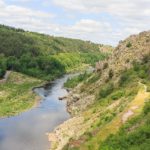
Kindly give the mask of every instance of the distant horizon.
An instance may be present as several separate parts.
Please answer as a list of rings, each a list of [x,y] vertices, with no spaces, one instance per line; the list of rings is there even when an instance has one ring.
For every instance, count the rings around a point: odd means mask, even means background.
[[[119,42],[119,41],[124,39],[133,34],[137,34],[143,31],[149,30],[150,18],[150,0],[131,0],[133,1],[125,0],[120,1],[118,0],[100,0],[62,0],[26,0],[0,0],[0,24],[3,24],[7,26],[11,26],[17,28],[21,28],[28,31],[33,32],[41,33],[58,37],[63,37],[76,39],[80,39],[86,41],[90,41],[94,43],[101,44],[116,46]]]
[[[21,28],[8,25],[2,24],[0,24],[0,25],[11,28],[23,30],[24,32],[28,32],[33,33],[42,34],[46,36],[48,36],[55,37],[60,38],[58,37],[68,39],[79,40],[87,42],[89,42],[100,45],[105,45],[108,46],[106,45],[110,46],[114,47],[114,46],[109,44],[97,43],[90,40],[88,40],[77,38],[68,37],[62,36],[53,35],[49,34],[36,31],[32,31]]]

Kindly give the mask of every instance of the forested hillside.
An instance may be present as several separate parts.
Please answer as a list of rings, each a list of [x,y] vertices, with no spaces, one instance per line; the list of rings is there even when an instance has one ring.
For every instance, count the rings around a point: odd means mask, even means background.
[[[60,37],[55,37],[47,35],[25,31],[21,29],[18,29],[2,25],[0,25],[0,78],[4,75],[6,70],[12,70],[20,72],[36,77],[44,79],[49,80],[53,79],[71,70],[84,64],[93,64],[97,61],[104,58],[106,54],[100,52],[100,48],[105,46],[94,44],[88,41],[84,41],[75,39],[71,39]]]

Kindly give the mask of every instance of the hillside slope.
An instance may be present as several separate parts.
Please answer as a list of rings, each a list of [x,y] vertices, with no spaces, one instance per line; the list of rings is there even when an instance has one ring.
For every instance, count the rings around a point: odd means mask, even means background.
[[[86,99],[88,99],[89,95],[93,95],[93,98],[97,95],[104,85],[105,85],[112,82],[117,86],[122,74],[131,68],[139,62],[139,63],[143,61],[149,61],[150,53],[150,32],[143,32],[138,35],[134,35],[119,43],[119,44],[113,52],[113,53],[109,58],[99,62],[96,64],[96,68],[97,72],[90,77],[87,82],[74,89],[72,93],[70,95],[68,102],[69,108],[68,106],[69,111],[71,108],[71,112],[75,111],[77,105],[77,111],[80,110],[80,107],[83,107],[84,103],[91,103],[86,101]],[[79,93],[81,98],[76,102],[75,102],[70,98],[74,97],[71,95],[73,93]],[[94,101],[92,100],[94,99],[89,99],[90,102]],[[73,106],[72,104],[73,101]]]
[[[82,81],[74,88],[73,88],[67,97],[67,103],[68,111],[72,114],[73,118],[72,118],[56,128],[49,136],[49,140],[52,141],[52,145],[51,149],[60,150],[62,149],[67,150],[112,150],[118,149],[123,150],[133,149],[140,150],[147,150],[150,144],[150,129],[149,121],[150,109],[149,105],[150,101],[150,31],[146,32],[143,32],[138,35],[131,36],[125,40],[121,41],[113,53],[108,59],[96,64],[96,72],[87,77],[87,75],[82,75],[82,80],[78,80],[70,79],[69,83],[76,85],[72,80],[77,82]]]
[[[85,64],[92,64],[96,61],[104,58],[105,54],[100,51],[100,47],[104,47],[104,46],[85,41],[75,39],[71,39],[60,37],[55,37],[47,35],[25,31],[21,29],[18,29],[2,25],[0,25],[0,77],[2,77],[7,69],[9,70],[13,70],[27,74],[36,77],[44,79],[49,80],[53,79],[67,72]]]

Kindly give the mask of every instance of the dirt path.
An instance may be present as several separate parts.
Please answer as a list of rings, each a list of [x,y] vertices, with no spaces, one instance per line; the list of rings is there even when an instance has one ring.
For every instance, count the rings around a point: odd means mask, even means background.
[[[111,134],[113,134],[117,132],[122,125],[132,117],[141,113],[143,107],[145,103],[145,101],[150,95],[150,93],[147,92],[147,88],[144,84],[140,83],[139,83],[141,86],[141,88],[136,96],[128,105],[124,110],[124,111],[119,114],[108,124],[101,129],[95,138],[102,139],[100,140],[104,140]],[[82,135],[88,128],[91,125],[94,118],[95,118],[96,120],[97,116],[92,116],[91,119],[88,124],[86,123],[85,125],[84,118],[81,116],[77,116],[79,117],[74,117],[65,122],[58,127],[56,128],[54,132],[49,134],[49,142],[50,140],[53,144],[52,149],[55,150],[61,150],[65,144],[69,141],[70,138],[74,137],[78,137]],[[107,107],[109,108],[106,109],[111,109],[119,105],[120,101],[116,101],[115,103]]]
[[[130,102],[123,112],[116,116],[116,118],[115,118],[108,124],[104,127],[102,129],[98,134],[96,138],[98,137],[102,141],[106,139],[110,134],[114,134],[118,131],[120,127],[132,117],[137,115],[141,113],[142,110],[146,100],[150,97],[150,93],[148,92],[147,91],[147,86],[144,86],[146,85],[140,83],[142,86],[135,98]],[[95,144],[97,144],[96,142]]]

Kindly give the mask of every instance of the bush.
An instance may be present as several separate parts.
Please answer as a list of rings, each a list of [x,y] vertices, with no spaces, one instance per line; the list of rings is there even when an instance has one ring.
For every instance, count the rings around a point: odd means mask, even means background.
[[[142,60],[143,63],[148,63],[150,60],[150,53],[146,55],[145,55]]]
[[[129,77],[128,74],[124,73],[123,73],[120,78],[119,83],[120,87],[121,86],[127,81]]]
[[[147,92],[150,92],[150,84],[147,88]]]
[[[95,73],[93,77],[92,75],[92,77],[88,79],[87,83],[90,84],[94,83],[99,79],[100,79],[101,74],[97,73],[96,74]]]
[[[111,79],[114,75],[113,70],[111,68],[109,71],[109,79]]]
[[[6,71],[6,58],[2,55],[0,55],[0,77],[1,79],[4,75]]]
[[[5,74],[5,72],[6,70],[0,68],[0,78],[2,78]]]
[[[103,68],[104,69],[108,68],[108,63],[104,63]]]
[[[112,100],[117,100],[123,96],[124,96],[124,92],[122,91],[118,91],[114,93],[111,97]]]
[[[145,115],[149,113],[150,111],[150,100],[145,104],[144,109],[144,113]]]
[[[99,95],[100,98],[104,98],[111,94],[112,93],[114,89],[114,85],[111,83],[110,83],[104,87],[100,90]]]
[[[126,45],[126,47],[130,48],[132,45],[129,41]]]

